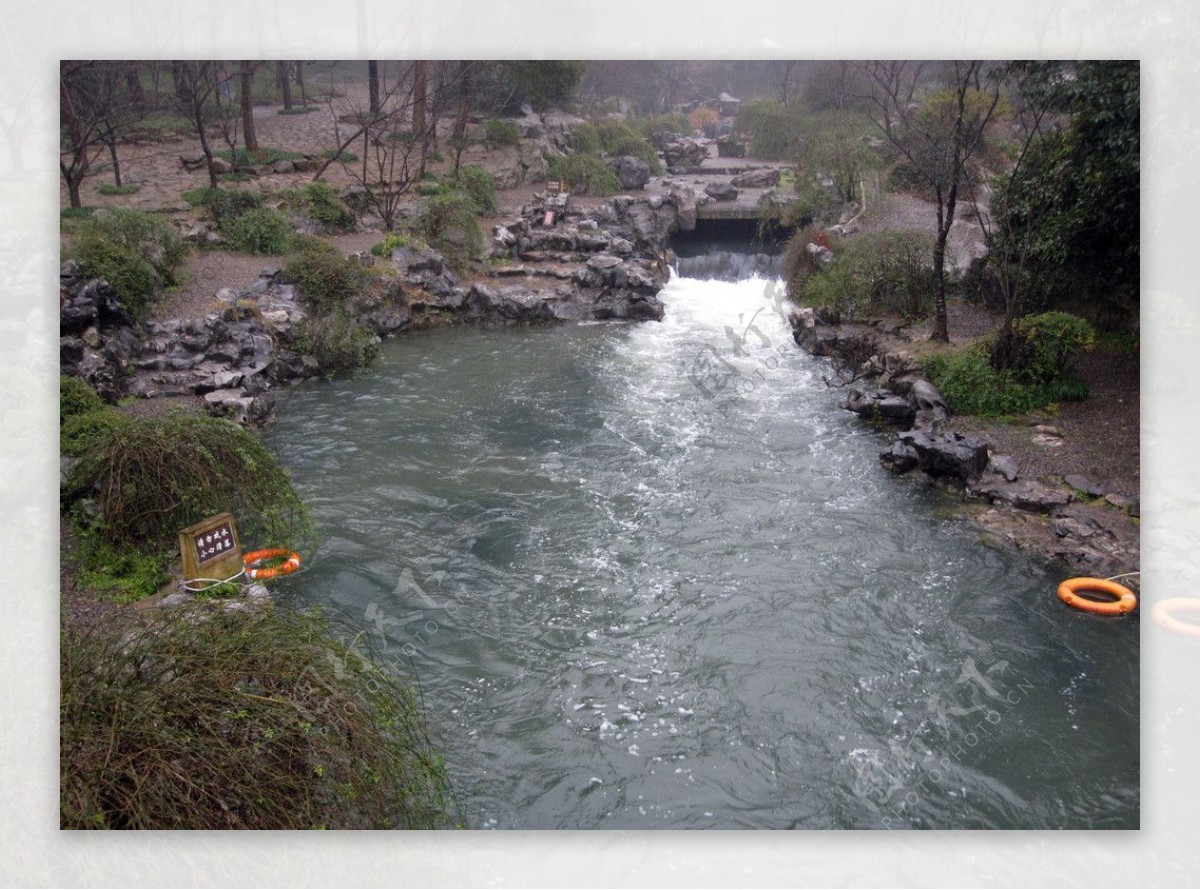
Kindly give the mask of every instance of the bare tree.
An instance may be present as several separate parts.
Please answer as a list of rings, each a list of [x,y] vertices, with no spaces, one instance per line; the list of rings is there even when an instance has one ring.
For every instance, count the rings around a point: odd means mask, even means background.
[[[983,61],[955,61],[946,66],[942,89],[923,101],[915,101],[918,88],[924,84],[922,63],[871,61],[860,66],[873,88],[869,97],[877,112],[874,122],[909,165],[912,171],[929,189],[935,198],[937,225],[933,259],[936,316],[933,339],[949,340],[945,291],[945,264],[946,248],[961,190],[972,173],[971,163],[983,143],[985,131],[999,104],[1000,90],[995,81],[985,88]]]
[[[369,111],[372,115],[380,113],[380,78],[377,60],[368,60],[368,67]]]
[[[284,106],[284,110],[291,110],[293,107],[293,102],[289,72],[290,63],[286,61],[277,61],[277,80],[281,89]]]
[[[331,163],[339,163],[359,187],[363,205],[380,217],[386,230],[394,230],[401,205],[421,177],[429,129],[437,125],[428,115],[429,106],[445,107],[444,97],[429,95],[427,69],[423,78],[418,72],[423,63],[409,62],[400,64],[399,77],[380,92],[378,110],[373,112],[350,99],[330,100],[330,109],[334,122],[334,145],[329,158],[318,170],[313,179],[319,178]],[[360,139],[363,153],[358,166],[345,161],[345,152]],[[436,91],[452,92],[459,87],[454,79],[447,79],[436,84]]]
[[[60,148],[60,169],[68,188],[70,207],[82,207],[80,186],[95,160],[114,140],[115,120],[121,110],[122,99],[118,92],[117,63],[98,61],[61,61],[60,66],[60,114],[62,137]]]
[[[195,128],[204,155],[211,188],[219,188],[212,146],[208,138],[206,127],[207,108],[209,101],[220,95],[221,85],[229,82],[222,66],[212,61],[190,61],[182,63],[175,71],[176,87],[182,86],[188,98],[186,113]]]

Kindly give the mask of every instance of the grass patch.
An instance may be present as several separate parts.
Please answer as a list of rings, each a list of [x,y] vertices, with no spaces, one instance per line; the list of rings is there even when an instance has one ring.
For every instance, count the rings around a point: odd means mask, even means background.
[[[227,173],[217,174],[218,181],[227,183],[234,182],[247,182],[252,180],[254,176],[245,172],[237,171]]]
[[[139,191],[139,186],[134,184],[126,184],[118,186],[112,183],[104,183],[99,186],[98,192],[102,195],[108,196],[132,195]]]
[[[334,149],[327,149],[320,154],[320,157],[331,160],[339,160],[345,163],[353,163],[359,161],[359,156],[348,149],[344,150],[339,153]]]
[[[323,182],[310,182],[294,193],[295,199],[301,204],[308,216],[330,229],[337,231],[348,231],[354,228],[356,218],[354,214],[332,187]]]
[[[78,220],[91,218],[98,207],[89,205],[80,207],[68,207],[60,209],[60,219],[66,221]]]
[[[291,150],[272,147],[260,147],[257,151],[251,152],[244,148],[237,149],[236,155],[229,149],[222,149],[214,152],[214,155],[232,163],[236,166],[255,166],[265,164],[272,164],[281,160],[288,160],[293,161],[302,160],[306,157],[303,153]]]
[[[99,624],[65,630],[60,647],[60,826],[66,829],[392,829],[453,827],[452,806],[444,763],[429,741],[414,691],[403,677],[340,641],[317,616],[264,610],[251,614],[229,614],[202,603],[149,620],[129,620],[114,630]]]
[[[278,114],[283,115],[296,115],[319,111],[321,109],[317,106],[300,106],[294,105],[291,109],[283,108],[278,111]]]

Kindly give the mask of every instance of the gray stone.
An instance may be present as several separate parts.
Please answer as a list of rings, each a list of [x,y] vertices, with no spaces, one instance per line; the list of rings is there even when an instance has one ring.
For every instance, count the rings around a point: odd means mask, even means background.
[[[643,189],[651,176],[651,170],[649,164],[638,158],[631,156],[621,156],[607,162],[616,175],[621,187],[627,189]]]
[[[1106,487],[1101,483],[1095,481],[1085,476],[1077,474],[1069,474],[1064,477],[1064,482],[1073,489],[1080,491],[1091,497],[1103,497],[1106,493]]]
[[[732,185],[727,183],[714,183],[707,186],[704,191],[711,198],[715,201],[724,202],[735,201],[738,196],[738,189]]]
[[[988,458],[986,444],[957,433],[934,435],[924,430],[911,430],[899,434],[899,439],[905,444],[915,449],[918,455],[921,469],[933,476],[948,476],[963,480],[970,480],[979,477],[986,467]]]
[[[732,185],[738,188],[766,188],[778,186],[780,181],[780,171],[776,168],[760,168],[734,177],[731,181]]]
[[[1005,480],[1010,482],[1015,481],[1018,477],[1018,466],[1016,460],[1012,457],[1008,455],[998,454],[990,454],[987,468],[987,472],[1002,476]]]
[[[1052,487],[1036,480],[1025,479],[1011,482],[1000,476],[990,474],[979,479],[977,483],[968,486],[968,494],[989,499],[994,503],[999,502],[1007,503],[1019,509],[1044,513],[1050,513],[1067,505],[1071,499],[1070,493],[1061,488]]]

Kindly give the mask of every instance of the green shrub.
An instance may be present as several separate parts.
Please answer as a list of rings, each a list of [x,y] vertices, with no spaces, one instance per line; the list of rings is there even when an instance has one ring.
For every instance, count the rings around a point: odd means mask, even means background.
[[[991,365],[987,344],[972,344],[951,354],[940,354],[928,357],[923,363],[923,371],[928,378],[941,392],[953,413],[989,417],[1002,417],[1022,414],[1041,406],[1040,395],[1035,389],[1019,383],[1010,372],[998,370]]]
[[[375,256],[390,257],[396,249],[414,246],[422,247],[426,246],[416,241],[407,232],[387,232],[383,241],[371,246],[371,253]]]
[[[99,194],[107,196],[128,195],[134,194],[139,190],[139,186],[132,184],[117,185],[112,183],[104,183],[100,185],[98,190]]]
[[[594,124],[603,153],[609,157],[616,157],[628,155],[641,159],[649,165],[653,174],[657,175],[662,173],[662,167],[653,145],[641,134],[624,122],[611,119],[600,119]]]
[[[147,317],[151,305],[161,290],[162,281],[151,263],[136,251],[98,235],[89,233],[77,238],[72,245],[71,252],[74,258],[80,265],[85,276],[105,278],[117,294],[122,303],[135,319],[142,321]]]
[[[310,182],[299,190],[299,196],[309,216],[328,227],[340,231],[351,231],[355,224],[355,215],[331,186],[323,182]]]
[[[120,431],[128,422],[127,416],[105,404],[101,407],[65,418],[60,429],[60,451],[64,456],[79,457],[90,452],[103,442]]]
[[[869,311],[897,312],[909,317],[918,317],[928,314],[932,306],[933,282],[929,262],[932,250],[932,238],[922,233],[907,231],[884,231],[860,236],[839,247],[832,261],[807,279],[803,286],[802,296],[805,303],[812,306],[830,306],[846,312]]]
[[[465,261],[477,257],[483,249],[483,237],[478,224],[478,215],[472,200],[461,193],[431,197],[423,202],[414,225],[429,244],[448,258],[453,264],[461,266]]]
[[[588,154],[574,154],[564,158],[554,157],[549,158],[549,178],[561,180],[569,190],[578,194],[605,196],[616,194],[621,191],[620,183],[615,174],[601,158]]]
[[[455,827],[445,764],[430,743],[416,695],[404,677],[362,650],[341,641],[318,616],[275,609],[231,614],[204,602],[150,617],[123,617],[115,626],[93,621],[65,629],[60,648],[60,828],[71,829],[398,829]]]
[[[319,365],[319,372],[327,376],[342,373],[350,373],[370,365],[379,355],[379,341],[373,331],[359,322],[342,308],[338,307],[329,312],[308,317],[300,327],[300,347],[303,352],[316,358]]]
[[[80,207],[68,207],[60,209],[60,219],[64,221],[71,221],[91,218],[98,208],[94,206],[89,205]]]
[[[322,242],[309,242],[306,246],[286,258],[283,265],[284,277],[299,288],[301,295],[317,310],[336,307],[355,296],[362,287],[364,275],[361,266],[341,254],[336,248]]]
[[[227,241],[231,247],[247,253],[277,255],[285,251],[293,231],[292,224],[286,216],[276,210],[261,207],[247,211],[235,219],[224,232]]]
[[[1045,385],[1059,380],[1071,370],[1074,360],[1083,352],[1092,349],[1095,344],[1095,331],[1086,320],[1066,312],[1054,311],[1017,319],[1008,336],[1000,335],[997,339],[992,355],[993,364],[1000,368],[1011,370],[1019,381],[1033,385]]]
[[[235,221],[249,211],[262,208],[262,197],[254,193],[240,190],[230,190],[204,188],[185,191],[181,196],[192,206],[206,208],[217,226],[223,232],[227,232]]]
[[[497,209],[496,186],[494,178],[484,169],[475,165],[466,165],[460,169],[455,182],[455,187],[467,195],[479,214],[484,215],[494,213]]]
[[[60,374],[60,429],[69,419],[105,408],[105,403],[92,387],[79,378],[64,374]]]
[[[518,144],[520,139],[520,129],[514,121],[502,119],[491,119],[485,122],[485,140],[489,147],[509,146]]]
[[[809,225],[799,230],[790,237],[785,247],[782,262],[782,270],[790,299],[797,303],[802,301],[807,283],[812,276],[824,271],[824,265],[818,257],[808,251],[807,245],[820,237],[828,241],[828,236],[819,228]]]
[[[165,417],[128,418],[99,435],[81,456],[75,474],[82,488],[96,491],[100,508],[99,525],[108,544],[119,552],[140,548],[173,548],[179,530],[212,515],[229,510],[237,517],[244,541],[253,542],[255,546],[284,546],[299,550],[312,530],[308,515],[283,469],[254,433],[228,421],[193,412],[175,411]]]
[[[799,106],[784,106],[771,99],[755,99],[741,103],[734,125],[735,131],[749,136],[753,155],[760,158],[776,160],[785,160],[793,157],[801,143],[803,130]]]
[[[633,124],[639,133],[653,144],[659,145],[664,144],[677,136],[692,136],[694,129],[687,115],[680,112],[676,112],[671,114],[653,115],[636,119]]]
[[[86,276],[106,278],[131,314],[138,320],[144,320],[151,304],[163,286],[179,283],[176,274],[186,255],[186,245],[172,226],[157,215],[137,210],[118,208],[79,221],[69,253],[81,266]]]

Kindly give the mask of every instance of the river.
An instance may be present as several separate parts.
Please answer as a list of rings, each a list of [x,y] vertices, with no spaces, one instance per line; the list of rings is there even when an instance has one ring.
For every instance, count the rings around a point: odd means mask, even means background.
[[[1139,618],[1103,619],[1065,609],[1053,593],[1063,574],[1052,566],[984,546],[939,491],[882,470],[877,454],[889,438],[838,407],[840,391],[826,386],[827,364],[795,348],[778,307],[779,287],[761,278],[724,282],[675,277],[665,289],[663,322],[530,328],[453,328],[412,334],[387,342],[380,366],[360,377],[305,386],[279,394],[280,422],[265,436],[312,509],[325,537],[303,572],[275,587],[285,601],[330,607],[383,659],[415,673],[469,828],[1136,828],[1139,823]]]

